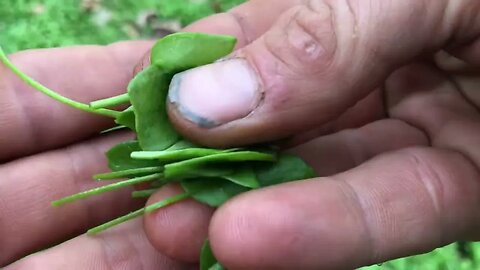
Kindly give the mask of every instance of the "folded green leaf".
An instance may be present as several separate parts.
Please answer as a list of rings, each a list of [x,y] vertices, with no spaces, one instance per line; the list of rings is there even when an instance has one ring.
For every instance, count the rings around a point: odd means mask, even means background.
[[[191,142],[184,140],[180,140],[178,141],[170,147],[166,149],[168,151],[179,150],[192,148],[196,148],[201,147]]]
[[[204,168],[204,165],[213,163],[217,163],[249,161],[263,161],[274,162],[276,159],[275,155],[257,152],[247,151],[240,151],[238,152],[233,152],[221,153],[202,157],[194,158],[187,160],[169,164],[165,165],[165,169],[164,173],[166,178],[182,177],[189,176],[195,176],[193,173],[200,168]]]
[[[231,53],[235,46],[237,40],[234,36],[217,35],[201,33],[192,33],[180,32],[164,37],[157,42],[152,49],[151,58],[151,63],[169,72],[174,73],[203,65],[209,64]]]
[[[223,178],[239,185],[249,188],[259,188],[260,186],[259,181],[258,183],[257,177],[252,167],[250,166],[241,166],[237,168],[236,168],[234,173],[227,175],[223,176]]]
[[[231,166],[228,166],[224,164],[205,164],[191,167],[187,170],[178,170],[175,174],[170,173],[169,177],[166,177],[166,179],[188,179],[202,177],[223,177],[227,175],[233,174],[235,172],[235,168]]]
[[[135,114],[135,127],[140,145],[142,150],[155,151],[163,150],[171,146],[178,141],[179,136],[169,121],[166,109],[166,100],[169,84],[171,77],[156,66],[149,66],[137,75],[130,83],[128,87],[128,92]]]
[[[239,194],[251,190],[245,187],[226,180],[222,178],[198,178],[196,179],[190,179],[182,180],[181,183],[182,188],[196,200],[200,202],[208,205],[212,207],[218,207],[227,201],[231,198]]]
[[[132,152],[141,150],[140,146],[138,141],[133,140],[131,141],[127,141],[119,144],[110,149],[106,154],[108,161],[109,166],[112,171],[124,171],[124,170],[141,168],[150,167],[156,167],[160,165],[159,161],[150,160],[135,160],[130,157]]]
[[[260,186],[264,187],[283,183],[298,180],[307,179],[315,177],[315,173],[313,169],[300,158],[296,156],[288,154],[279,154],[277,162],[273,163],[264,163],[255,165],[255,172],[260,183]]]

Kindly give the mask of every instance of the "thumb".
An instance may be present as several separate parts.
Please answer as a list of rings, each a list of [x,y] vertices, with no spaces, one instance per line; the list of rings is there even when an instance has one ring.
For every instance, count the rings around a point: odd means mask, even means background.
[[[218,147],[256,143],[281,139],[312,128],[335,118],[380,86],[392,71],[422,54],[433,53],[441,47],[458,52],[464,44],[471,43],[480,33],[480,2],[476,0],[454,1],[440,1],[418,0],[400,1],[368,0],[330,1],[310,0],[294,7],[285,12],[268,31],[255,41],[237,51],[227,58],[210,65],[197,68],[176,75],[172,81],[169,98],[169,112],[171,120],[184,135],[191,140],[206,145]]]

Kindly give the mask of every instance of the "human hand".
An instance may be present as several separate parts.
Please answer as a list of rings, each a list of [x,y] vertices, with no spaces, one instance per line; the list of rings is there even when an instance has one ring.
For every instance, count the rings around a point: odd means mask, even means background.
[[[480,1],[378,0],[322,1],[265,0],[248,2],[227,14],[217,15],[192,25],[193,29],[217,27],[216,32],[239,36],[239,50],[229,60],[183,73],[171,89],[170,114],[174,123],[189,139],[211,146],[240,145],[294,137],[294,151],[308,160],[322,177],[259,190],[239,196],[214,212],[194,203],[180,203],[146,216],[145,225],[149,239],[161,252],[182,260],[196,261],[202,241],[208,236],[218,260],[229,269],[350,269],[404,256],[422,253],[455,241],[479,239],[480,168],[480,70]],[[176,191],[172,187],[153,196],[150,201],[156,201]]]
[[[129,222],[95,237],[88,237],[81,235],[89,228],[141,207],[146,201],[131,201],[128,189],[57,208],[51,207],[51,202],[62,197],[101,185],[91,180],[92,175],[108,170],[103,151],[131,135],[120,133],[98,136],[100,131],[112,125],[111,120],[81,112],[58,103],[28,87],[4,67],[0,65],[0,161],[0,173],[2,177],[0,181],[0,268],[33,252],[55,247],[36,253],[6,267],[5,270],[42,269],[141,269],[196,269],[192,265],[176,262],[154,250],[145,236],[141,221]],[[151,42],[125,42],[104,47],[94,46],[28,51],[16,54],[11,57],[17,66],[40,82],[72,98],[86,102],[110,96],[124,90],[132,77],[135,64],[151,46]]]

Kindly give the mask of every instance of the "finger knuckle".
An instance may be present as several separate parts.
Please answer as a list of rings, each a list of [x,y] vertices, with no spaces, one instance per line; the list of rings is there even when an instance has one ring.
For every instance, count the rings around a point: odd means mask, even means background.
[[[444,176],[445,174],[440,167],[431,160],[435,155],[430,149],[416,149],[405,152],[404,158],[409,167],[406,168],[412,168],[413,179],[418,180],[426,190],[428,196],[431,200],[433,208],[439,216],[443,211],[442,199],[444,192]]]
[[[278,31],[274,31],[266,35],[266,45],[271,53],[288,67],[290,71],[301,75],[316,74],[328,69],[331,63],[336,50],[336,44],[335,29],[333,26],[334,16],[330,7],[322,1],[314,0],[310,0],[305,4],[294,7],[288,11],[280,24]]]
[[[444,228],[440,229],[441,234],[438,237],[438,244],[441,245],[449,241],[443,233],[453,226],[450,219],[445,219],[446,216],[463,221],[457,224],[457,232],[461,233],[469,229],[466,227],[461,229],[461,226],[469,226],[473,224],[479,224],[480,215],[472,215],[472,213],[477,212],[473,206],[480,204],[480,190],[479,175],[473,164],[471,164],[465,156],[458,152],[446,149],[419,148],[414,150],[405,151],[406,168],[411,168],[414,181],[418,181],[419,187],[423,189],[428,199],[427,203],[431,204],[431,208],[437,220],[437,224],[443,224]]]

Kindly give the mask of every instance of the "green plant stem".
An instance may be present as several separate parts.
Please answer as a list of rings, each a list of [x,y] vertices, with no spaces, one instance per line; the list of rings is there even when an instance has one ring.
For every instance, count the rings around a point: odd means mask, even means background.
[[[120,130],[128,128],[129,127],[127,127],[123,125],[119,125],[114,127],[101,131],[100,134],[104,134]]]
[[[112,180],[121,178],[133,175],[148,173],[158,173],[163,171],[163,167],[159,166],[155,167],[149,167],[130,169],[119,171],[112,172],[108,173],[98,174],[93,177],[96,180]]]
[[[153,188],[157,188],[157,189],[162,187],[168,183],[172,181],[155,181],[151,183],[151,187]]]
[[[114,226],[118,225],[127,221],[143,215],[143,214],[151,212],[163,207],[167,206],[186,199],[190,197],[190,195],[186,193],[176,195],[156,203],[150,205],[146,207],[130,213],[124,216],[118,218],[106,223],[91,229],[87,231],[87,234],[92,235],[97,234]]]
[[[125,93],[120,95],[100,100],[94,101],[90,103],[90,107],[94,109],[99,109],[103,108],[112,107],[124,104],[129,102],[130,100],[128,93]]]
[[[93,228],[87,231],[88,236],[89,235],[94,235],[106,230],[114,226],[118,225],[127,221],[143,215],[145,209],[143,208],[138,210],[137,210],[128,214],[101,225]]]
[[[154,189],[143,190],[137,191],[132,192],[132,198],[143,198],[148,197],[152,195],[157,191],[158,191],[158,188],[154,188]]]
[[[213,162],[227,162],[266,161],[272,162],[276,160],[275,155],[251,151],[243,151],[239,152],[229,152],[223,153],[200,157],[193,158],[165,165],[164,175],[168,179],[178,177],[183,175],[187,172],[193,172],[201,166]]]
[[[181,193],[183,194],[179,194],[166,199],[152,204],[146,207],[145,208],[145,213],[149,213],[154,211],[160,208],[173,204],[186,199],[190,197],[190,194],[186,193]]]
[[[53,202],[52,203],[53,206],[60,206],[64,204],[69,203],[81,199],[100,194],[121,188],[137,184],[155,180],[163,176],[158,172],[157,174],[147,175],[148,176],[139,177],[123,181],[100,187],[90,190],[75,194],[61,199]]]
[[[131,158],[135,159],[146,160],[156,160],[165,161],[189,159],[194,158],[217,154],[225,152],[224,150],[209,149],[203,148],[190,148],[188,149],[175,150],[157,151],[135,151],[131,153]]]
[[[88,112],[110,117],[115,118],[121,113],[113,110],[104,109],[100,109],[96,110],[91,108],[88,104],[86,104],[67,98],[44,86],[18,69],[8,58],[2,48],[0,46],[0,61],[6,66],[21,79],[26,83],[35,89],[52,98],[64,104],[74,108]]]

